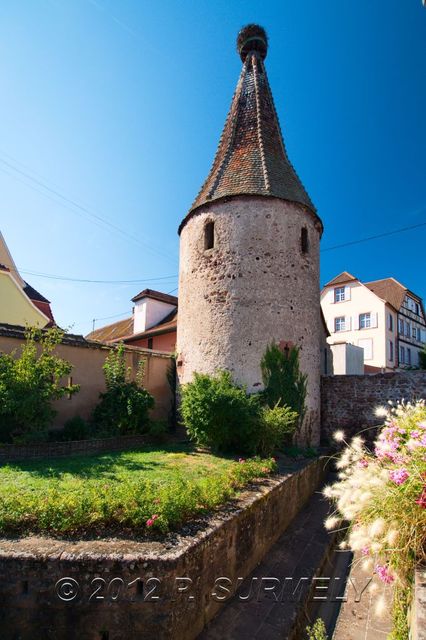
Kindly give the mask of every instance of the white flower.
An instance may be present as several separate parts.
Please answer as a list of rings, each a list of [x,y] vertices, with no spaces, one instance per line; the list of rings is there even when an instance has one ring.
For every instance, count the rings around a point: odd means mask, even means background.
[[[334,516],[330,516],[325,520],[324,525],[327,530],[330,530],[334,528],[340,523],[340,519],[338,517]]]
[[[399,537],[399,532],[395,529],[390,529],[386,537],[386,541],[388,542],[391,547],[394,547]]]
[[[342,430],[338,430],[334,432],[333,437],[336,442],[340,442],[344,441],[345,437],[345,435],[343,431]]]
[[[382,406],[377,406],[374,411],[375,416],[381,418],[386,418],[388,415],[388,410],[386,407]]]
[[[351,446],[355,449],[358,450],[362,449],[362,445],[364,444],[364,440],[359,436],[355,436],[352,440],[351,442]]]
[[[326,486],[325,486],[322,492],[325,498],[332,498],[334,495],[333,485],[328,485]]]
[[[374,611],[376,615],[380,618],[384,615],[388,608],[384,597],[385,596],[381,595],[377,598],[375,605]]]
[[[371,525],[369,531],[371,537],[376,538],[378,537],[384,532],[385,528],[385,521],[381,518],[376,518]]]
[[[367,573],[371,572],[372,568],[373,570],[374,563],[372,558],[370,557],[362,560],[361,565],[362,570]]]

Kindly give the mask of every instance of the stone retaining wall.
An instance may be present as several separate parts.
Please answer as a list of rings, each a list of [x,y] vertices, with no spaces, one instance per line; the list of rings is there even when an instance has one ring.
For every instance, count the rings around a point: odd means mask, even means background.
[[[426,398],[426,371],[401,371],[381,374],[367,375],[353,375],[323,376],[321,389],[322,435],[323,439],[328,439],[335,429],[344,429],[348,433],[354,433],[363,428],[370,427],[380,424],[381,420],[374,415],[375,406],[386,404],[388,400],[398,401],[403,398],[407,400]]]
[[[325,458],[319,458],[288,474],[266,480],[243,493],[237,501],[222,510],[197,533],[193,526],[184,527],[180,535],[167,538],[166,542],[145,543],[127,540],[64,541],[38,538],[14,540],[0,540],[0,626],[2,638],[26,640],[42,637],[48,640],[104,640],[153,639],[193,640],[224,603],[218,600],[227,594],[216,586],[217,579],[226,576],[234,587],[238,579],[247,577],[286,528],[319,484],[325,473]]]

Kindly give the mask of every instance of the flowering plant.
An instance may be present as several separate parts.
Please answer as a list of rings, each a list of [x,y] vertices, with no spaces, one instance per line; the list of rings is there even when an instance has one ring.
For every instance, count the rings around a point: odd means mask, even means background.
[[[374,571],[384,584],[395,584],[395,599],[394,614],[395,626],[401,626],[401,618],[406,619],[407,610],[401,611],[400,602],[407,602],[415,564],[425,560],[426,512],[426,405],[424,399],[414,403],[401,401],[397,406],[390,402],[388,407],[379,407],[375,414],[386,419],[371,452],[367,447],[363,439],[357,436],[346,442],[344,432],[338,431],[334,438],[345,446],[336,463],[339,481],[324,488],[324,495],[335,502],[336,510],[325,522],[326,529],[334,529],[344,521],[349,522],[347,540],[340,546],[348,546],[354,551],[360,551],[362,567],[367,571]],[[405,635],[393,636],[399,638]]]

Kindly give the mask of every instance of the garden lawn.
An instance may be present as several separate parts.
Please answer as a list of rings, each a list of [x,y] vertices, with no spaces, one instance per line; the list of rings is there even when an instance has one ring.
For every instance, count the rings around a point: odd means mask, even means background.
[[[249,482],[275,471],[275,460],[255,458],[242,461],[198,451],[188,447],[174,445],[152,447],[137,451],[112,453],[93,456],[77,456],[52,460],[11,463],[0,468],[0,534],[41,534],[76,536],[128,533],[151,534],[155,532],[166,532],[193,518],[224,504]]]

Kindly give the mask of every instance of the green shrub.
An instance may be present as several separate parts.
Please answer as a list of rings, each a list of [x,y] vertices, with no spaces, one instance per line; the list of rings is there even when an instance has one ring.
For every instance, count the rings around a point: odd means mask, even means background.
[[[100,401],[93,413],[93,423],[96,431],[105,435],[140,433],[146,432],[149,424],[149,411],[154,407],[154,400],[147,390],[142,387],[142,383],[144,372],[144,362],[140,360],[138,366],[138,372],[135,381],[129,381],[130,368],[126,369],[124,347],[121,343],[117,348],[111,350],[108,355],[103,367],[107,391],[100,395]]]
[[[328,637],[326,632],[326,628],[324,622],[321,618],[317,618],[312,626],[306,627],[306,631],[308,635],[308,640],[327,640]]]
[[[75,416],[66,422],[63,429],[56,431],[51,435],[58,440],[63,441],[84,440],[90,438],[91,432],[89,424],[83,418],[79,416]]]
[[[264,407],[260,410],[259,417],[259,421],[257,451],[260,455],[270,456],[274,450],[290,443],[297,427],[298,418],[298,414],[288,407],[281,407],[277,405],[274,408]]]
[[[167,421],[163,420],[159,420],[149,423],[148,434],[154,441],[162,442],[166,440],[169,431],[169,427]]]
[[[75,394],[79,389],[79,385],[64,384],[62,379],[70,374],[72,368],[71,364],[53,353],[57,345],[61,343],[64,332],[55,327],[47,330],[27,328],[25,342],[18,357],[16,351],[10,354],[0,353],[0,441],[7,442],[37,441],[47,439],[47,430],[56,414],[51,403],[67,394]]]
[[[263,397],[267,405],[272,408],[276,406],[288,406],[299,415],[298,426],[302,424],[306,409],[305,405],[307,382],[307,375],[301,373],[299,366],[299,347],[291,347],[287,352],[283,352],[274,341],[267,348],[261,362],[262,375],[264,386]]]
[[[200,445],[208,446],[221,451],[234,451],[250,453],[255,452],[258,444],[259,414],[260,409],[258,396],[248,396],[245,389],[238,386],[232,381],[231,373],[224,371],[220,371],[214,376],[203,374],[195,373],[193,381],[182,386],[181,393],[181,414],[189,435],[194,440]]]

